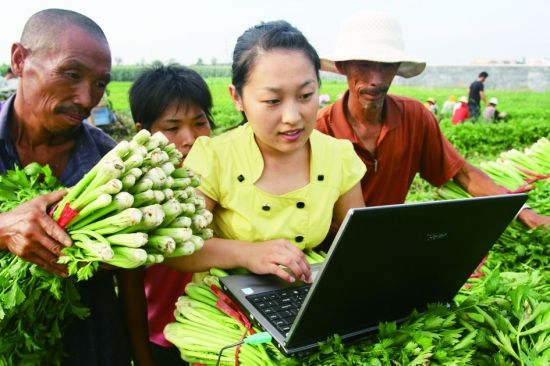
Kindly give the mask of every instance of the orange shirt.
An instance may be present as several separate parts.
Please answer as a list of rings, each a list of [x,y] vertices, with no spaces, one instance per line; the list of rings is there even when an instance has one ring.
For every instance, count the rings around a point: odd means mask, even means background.
[[[416,173],[433,185],[440,186],[456,175],[464,164],[464,159],[443,135],[434,116],[418,101],[408,98],[390,95],[386,97],[382,114],[382,128],[373,154],[365,149],[352,128],[346,120],[344,106],[347,102],[348,91],[344,96],[331,105],[321,110],[318,115],[316,127],[319,131],[340,139],[347,139],[351,141],[356,152],[368,168],[361,182],[365,205],[370,206],[403,203]]]

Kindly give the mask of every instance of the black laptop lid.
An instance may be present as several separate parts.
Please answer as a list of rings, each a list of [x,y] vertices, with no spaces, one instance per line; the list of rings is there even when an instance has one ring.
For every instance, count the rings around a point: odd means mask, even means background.
[[[519,210],[528,197],[524,194],[516,194],[453,200],[373,207],[351,210],[339,231],[329,252],[327,262],[312,287],[287,338],[287,347],[297,347],[321,340],[336,333],[344,336],[359,335],[377,326],[380,321],[392,321],[408,316],[414,307],[421,311],[429,303],[439,302],[443,303],[450,302]]]

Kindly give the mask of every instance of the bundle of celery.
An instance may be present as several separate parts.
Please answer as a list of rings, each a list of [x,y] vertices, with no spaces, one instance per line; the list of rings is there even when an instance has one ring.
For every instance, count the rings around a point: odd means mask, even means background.
[[[178,347],[183,359],[191,363],[210,364],[215,364],[221,348],[236,343],[250,333],[245,326],[247,322],[238,321],[234,317],[240,318],[224,305],[219,303],[219,295],[210,290],[214,287],[220,290],[219,277],[226,275],[225,271],[213,268],[207,273],[196,274],[193,281],[186,286],[185,295],[180,297],[176,304],[175,315],[176,321],[167,325],[164,330],[165,338]],[[276,365],[283,355],[271,344],[264,345],[255,345],[244,344],[238,351],[239,363],[243,365]],[[235,349],[228,349],[223,352],[220,361],[220,365],[235,365]],[[320,263],[324,261],[326,254],[309,250],[304,253],[309,263]],[[227,312],[231,313],[235,317],[230,316]],[[252,331],[258,331],[254,327]]]
[[[174,313],[176,321],[167,325],[164,330],[164,334],[167,340],[174,344],[179,350],[183,359],[191,363],[198,363],[208,365],[215,365],[218,358],[219,353],[222,348],[236,343],[254,332],[259,331],[256,327],[249,329],[244,324],[220,310],[218,296],[212,291],[210,285],[219,288],[218,277],[210,275],[203,278],[203,283],[190,282],[185,289],[185,295],[178,299]],[[219,365],[235,365],[237,358],[239,364],[244,366],[251,365],[264,366],[277,365],[274,355],[279,353],[271,343],[264,345],[256,345],[242,344],[239,349],[231,348],[224,351],[221,356]]]
[[[529,196],[528,204],[538,212],[545,215],[550,214],[550,207],[547,203],[547,193],[550,189],[550,141],[545,138],[541,138],[534,144],[523,151],[512,149],[501,153],[499,158],[495,161],[486,161],[480,163],[480,168],[498,184],[513,192],[527,192]],[[438,192],[441,197],[446,199],[465,198],[471,196],[464,190],[451,180],[443,186]]]
[[[186,168],[176,168],[182,162],[182,154],[160,132],[151,136],[147,130],[141,130],[130,142],[122,141],[100,160],[68,193],[58,205],[53,214],[54,220],[67,231],[73,241],[73,246],[63,249],[59,262],[68,264],[69,275],[76,274],[79,280],[88,279],[97,269],[100,262],[123,268],[134,268],[142,265],[162,262],[165,256],[188,255],[202,248],[203,241],[211,237],[212,233],[208,227],[213,215],[205,209],[204,199],[196,195],[194,189],[199,183],[199,178]]]
[[[532,189],[532,184],[538,181],[550,178],[550,141],[545,138],[541,138],[536,143],[531,146],[526,148],[523,152],[516,149],[512,149],[501,153],[499,159],[495,162],[482,162],[479,167],[486,172],[497,183],[512,191],[527,191]]]
[[[480,167],[495,181],[512,191],[521,187],[527,188],[528,200],[529,205],[539,213],[543,215],[550,215],[550,205],[548,205],[550,194],[550,141],[545,138],[542,138],[523,152],[513,149],[502,153],[497,161],[481,162]],[[492,248],[485,266],[493,267],[497,265],[504,270],[522,270],[541,269],[547,271],[550,267],[550,230],[536,228],[528,230],[520,223],[513,221]],[[442,198],[449,199],[466,198],[471,196],[455,182],[450,181],[437,191]]]
[[[88,315],[88,310],[81,305],[79,295],[71,278],[66,279],[52,274],[31,263],[19,258],[7,251],[0,251],[0,365],[34,365],[43,364],[46,359],[50,365],[60,365],[63,357],[61,342],[63,331],[75,316],[82,318]],[[52,171],[48,166],[42,167],[36,163],[31,163],[23,169],[16,168],[8,171],[0,177],[0,213],[6,212],[35,197],[61,188],[60,182],[52,175]]]

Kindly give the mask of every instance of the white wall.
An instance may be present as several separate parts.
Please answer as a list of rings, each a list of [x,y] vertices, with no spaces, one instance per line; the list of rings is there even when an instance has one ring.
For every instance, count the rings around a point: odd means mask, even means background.
[[[410,86],[435,87],[467,88],[471,82],[477,79],[477,75],[482,71],[488,72],[489,76],[485,82],[485,86],[489,89],[508,90],[550,91],[550,66],[505,65],[464,65],[460,66],[434,65],[428,65],[423,73],[418,76],[407,79],[400,77],[394,79],[393,85]],[[337,78],[336,74],[322,72],[322,78]]]

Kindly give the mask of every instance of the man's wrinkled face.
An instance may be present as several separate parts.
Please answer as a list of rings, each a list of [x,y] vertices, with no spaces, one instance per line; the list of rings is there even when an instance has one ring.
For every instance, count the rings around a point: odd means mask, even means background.
[[[79,27],[73,26],[59,38],[51,48],[38,50],[26,49],[27,54],[23,61],[21,82],[23,83],[17,97],[22,98],[25,106],[25,119],[41,125],[48,131],[55,134],[70,133],[80,126],[83,120],[89,116],[92,108],[98,104],[110,80],[111,58],[108,44],[103,40],[98,40]]]
[[[338,62],[337,66],[340,72],[346,76],[349,90],[349,98],[355,103],[361,104],[364,108],[371,107],[381,107],[385,97],[400,65],[399,63],[387,63],[368,61],[363,61],[351,60],[353,61]]]

